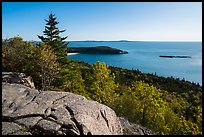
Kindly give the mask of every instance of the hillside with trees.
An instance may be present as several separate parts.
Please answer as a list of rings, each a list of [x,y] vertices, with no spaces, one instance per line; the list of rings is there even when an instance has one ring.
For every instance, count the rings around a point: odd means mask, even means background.
[[[67,52],[68,49],[64,42],[67,37],[60,37],[59,34],[65,31],[59,30],[56,26],[58,23],[53,14],[50,14],[45,28],[44,35],[46,36],[39,36],[43,43],[37,45],[33,45],[29,42],[25,41],[20,36],[2,40],[2,67],[3,71],[21,72],[32,77],[36,88],[39,90],[50,90],[70,92],[82,95],[88,98],[104,104],[112,108],[118,116],[122,116],[128,118],[128,120],[134,123],[140,124],[162,135],[202,135],[202,86],[184,80],[176,79],[172,77],[166,78],[158,76],[154,74],[149,74],[143,73],[138,70],[130,70],[108,66],[104,63],[98,62],[95,64],[88,64],[83,62],[67,59]]]

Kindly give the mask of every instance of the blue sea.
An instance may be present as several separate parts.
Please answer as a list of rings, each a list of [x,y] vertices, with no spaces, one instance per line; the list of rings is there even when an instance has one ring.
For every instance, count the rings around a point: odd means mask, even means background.
[[[103,46],[107,46],[123,50],[128,52],[128,54],[115,54],[111,55],[103,54],[81,54],[69,55],[68,58],[70,59],[83,61],[92,64],[98,61],[104,62],[110,66],[114,66],[123,68],[133,70],[139,69],[141,72],[155,74],[159,76],[169,77],[172,76],[175,78],[184,79],[191,82],[198,83],[202,86],[202,42],[156,42],[124,41],[72,41],[68,43],[68,47],[84,47]],[[185,56],[190,56],[193,58],[163,58],[159,57],[160,55]]]

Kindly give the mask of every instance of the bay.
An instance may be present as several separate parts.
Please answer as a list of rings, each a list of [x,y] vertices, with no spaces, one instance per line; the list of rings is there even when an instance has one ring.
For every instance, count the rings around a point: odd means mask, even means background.
[[[104,46],[108,46],[114,48],[120,49],[128,52],[128,54],[111,54],[113,55],[107,54],[79,54],[69,55],[68,58],[70,59],[82,61],[92,64],[96,63],[97,61],[104,62],[109,66],[113,66],[133,70],[139,69],[141,72],[148,73],[156,74],[160,76],[168,77],[173,76],[174,78],[178,78],[187,80],[191,82],[198,83],[202,86],[202,42],[153,42],[131,41],[72,41],[68,43],[68,47],[83,47]],[[159,57],[160,55],[181,56],[191,56],[191,58],[163,58]]]

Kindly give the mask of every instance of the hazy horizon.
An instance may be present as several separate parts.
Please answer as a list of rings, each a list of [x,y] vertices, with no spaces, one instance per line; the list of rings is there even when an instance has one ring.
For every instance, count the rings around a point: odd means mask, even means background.
[[[67,30],[60,36],[68,36],[67,41],[118,41],[122,40],[135,41],[176,41],[202,42],[202,2],[2,2],[2,38],[10,38],[19,35],[25,40],[30,41],[32,40],[39,41],[37,35],[43,35],[44,28],[46,23],[45,21],[50,13],[54,13],[56,16],[59,23],[57,26],[60,30]]]

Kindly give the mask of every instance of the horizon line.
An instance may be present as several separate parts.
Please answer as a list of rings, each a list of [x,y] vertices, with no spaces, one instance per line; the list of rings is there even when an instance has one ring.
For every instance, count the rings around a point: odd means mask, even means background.
[[[150,41],[161,42],[202,42],[202,40],[68,40],[71,41],[149,41],[152,42]]]
[[[108,41],[115,41],[128,42],[128,41],[131,42],[131,41],[134,42],[202,42],[202,40],[64,40],[67,41],[71,41],[69,42],[74,41],[97,41],[95,42],[100,41],[105,41],[103,42]],[[25,40],[28,41],[38,41],[38,42],[42,40]]]
[[[94,40],[90,39],[84,39],[86,40],[81,39],[83,40],[64,40],[67,41],[125,41],[123,42],[128,41],[126,42],[131,41],[135,42],[133,41],[138,42],[136,41],[140,42],[138,41],[143,42],[202,42],[202,40],[130,40],[124,39],[110,40],[96,40],[92,39]],[[38,41],[38,42],[42,40],[24,40],[27,41]],[[9,37],[11,38],[1,38],[4,39],[9,39],[14,37]]]

